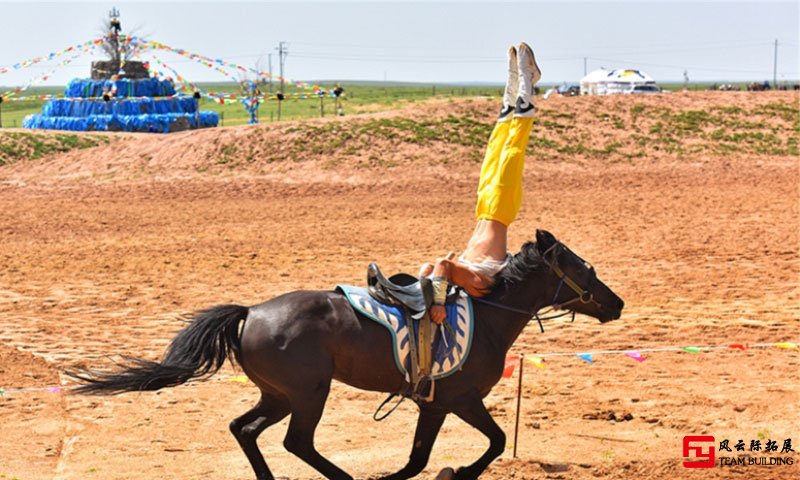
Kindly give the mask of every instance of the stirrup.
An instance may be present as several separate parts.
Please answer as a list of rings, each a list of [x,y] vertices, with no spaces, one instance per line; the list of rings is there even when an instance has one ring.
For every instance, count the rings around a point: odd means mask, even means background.
[[[421,377],[414,386],[412,393],[412,400],[429,403],[433,401],[435,393],[435,381],[432,375],[429,374]]]

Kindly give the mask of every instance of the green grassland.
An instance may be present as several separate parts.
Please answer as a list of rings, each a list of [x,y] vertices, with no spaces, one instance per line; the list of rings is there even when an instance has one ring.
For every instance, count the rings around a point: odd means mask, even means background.
[[[499,97],[502,93],[502,85],[471,86],[440,84],[422,84],[382,82],[342,82],[345,92],[342,102],[343,110],[345,115],[369,112],[387,111],[401,106],[435,97],[463,97],[486,96]],[[303,99],[287,99],[280,104],[280,120],[292,120],[334,115],[336,111],[334,100],[330,97],[325,97],[321,102],[319,98]],[[7,101],[0,105],[1,127],[6,128],[20,127],[25,116],[41,112],[44,101],[33,101],[15,102]],[[201,99],[201,110],[213,110],[221,115],[221,125],[226,126],[246,124],[249,119],[249,115],[240,103],[227,103],[223,105],[208,99]],[[259,113],[259,118],[262,123],[278,120],[278,102],[273,100],[262,103]],[[199,87],[205,91],[217,92],[240,93],[238,86],[231,83],[200,83]],[[62,95],[65,87],[33,87],[22,95],[33,96],[50,94],[55,95]],[[688,86],[692,90],[703,90],[712,84],[709,83],[695,83]],[[683,84],[663,84],[664,88],[674,90],[683,89]],[[288,87],[284,89],[288,94],[308,92],[294,87]],[[333,83],[326,82],[319,84],[326,89],[333,89]],[[269,86],[262,86],[262,92],[269,93]],[[271,90],[275,93],[279,88],[276,83]],[[541,93],[547,89],[549,85],[542,85]],[[8,88],[0,87],[1,92]]]
[[[345,93],[342,102],[344,115],[391,110],[402,105],[437,97],[501,96],[502,86],[466,86],[425,84],[369,83],[342,83]],[[303,99],[287,99],[280,104],[280,120],[290,120],[318,117],[322,115],[331,116],[336,112],[334,99],[327,95],[321,102],[319,98]],[[2,128],[20,127],[26,115],[40,113],[45,101],[35,101],[13,102],[7,101],[1,104]],[[249,119],[249,115],[240,103],[227,103],[223,105],[205,98],[200,101],[200,109],[217,111],[221,117],[221,125],[226,126],[246,124]],[[278,121],[278,100],[263,102],[259,110],[259,118],[261,122]],[[216,92],[240,93],[238,86],[230,83],[200,84],[200,88],[205,91]],[[50,94],[58,95],[63,94],[64,87],[42,87],[30,89],[24,93],[27,97]],[[288,87],[284,89],[288,94],[309,92],[302,89]],[[322,84],[323,89],[331,89],[333,84]],[[269,93],[269,86],[262,86],[263,93]],[[272,89],[275,93],[279,88],[276,83]],[[0,87],[0,91],[7,90]]]

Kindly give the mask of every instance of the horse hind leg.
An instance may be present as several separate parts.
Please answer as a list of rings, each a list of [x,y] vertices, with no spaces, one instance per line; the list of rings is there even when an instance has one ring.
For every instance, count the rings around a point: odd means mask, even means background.
[[[262,391],[262,398],[256,406],[230,423],[230,431],[234,436],[247,457],[255,473],[257,480],[275,480],[266,463],[257,445],[257,438],[265,429],[286,417],[290,412],[288,400],[279,394],[270,394]]]
[[[330,480],[353,480],[353,477],[342,470],[321,455],[314,446],[314,434],[323,412],[324,407],[330,388],[331,378],[326,381],[319,381],[311,392],[307,388],[289,394],[291,406],[291,418],[284,443],[286,449],[314,468]],[[314,382],[310,382],[306,385],[314,385]]]

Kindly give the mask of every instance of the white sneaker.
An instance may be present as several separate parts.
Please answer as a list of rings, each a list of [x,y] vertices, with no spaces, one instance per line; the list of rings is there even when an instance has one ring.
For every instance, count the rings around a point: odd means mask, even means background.
[[[508,50],[507,54],[508,60],[508,77],[503,97],[503,102],[498,121],[505,121],[510,120],[511,116],[515,109],[515,102],[518,91],[519,73],[518,66],[517,51],[515,47],[511,46]]]
[[[530,46],[525,43],[520,43],[518,50],[518,70],[519,74],[517,98],[516,100],[514,116],[523,118],[532,117],[535,112],[535,107],[532,102],[535,84],[541,79],[541,71],[537,65],[533,51]]]

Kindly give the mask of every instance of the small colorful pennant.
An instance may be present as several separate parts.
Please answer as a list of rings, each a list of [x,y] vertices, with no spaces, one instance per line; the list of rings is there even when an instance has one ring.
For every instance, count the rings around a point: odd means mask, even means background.
[[[536,368],[543,369],[545,368],[544,359],[540,357],[533,356],[531,357],[526,357],[526,360],[533,364]]]
[[[638,362],[643,362],[647,359],[644,357],[642,357],[640,352],[636,350],[631,350],[633,351],[627,351],[626,350],[625,355],[634,360]]]
[[[503,378],[508,378],[512,377],[514,371],[519,362],[519,356],[511,357],[506,358],[504,370],[502,374]]]

